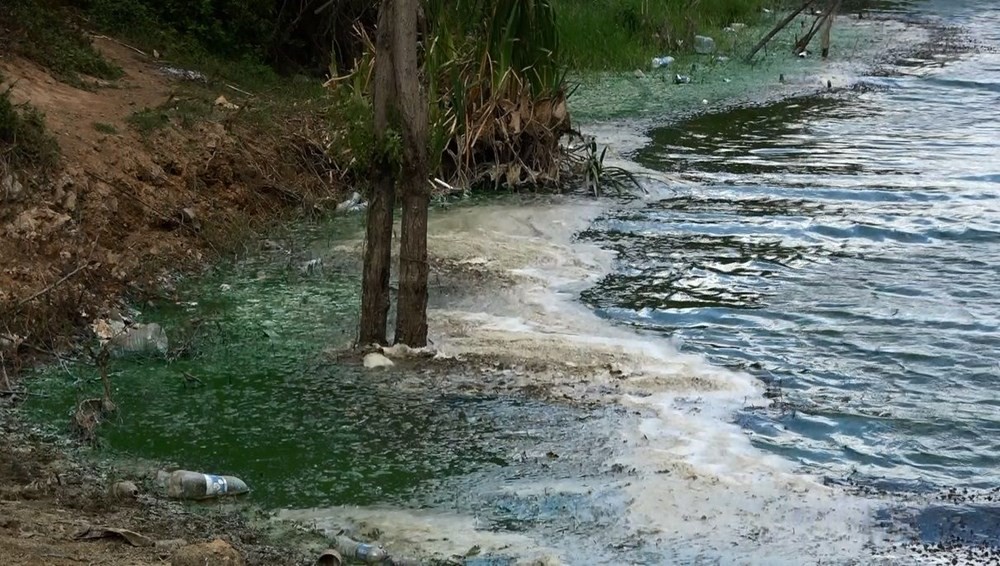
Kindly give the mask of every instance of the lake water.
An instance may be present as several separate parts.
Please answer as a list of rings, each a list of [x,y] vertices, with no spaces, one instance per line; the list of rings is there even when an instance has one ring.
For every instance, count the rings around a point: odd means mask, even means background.
[[[908,489],[995,486],[1000,478],[1000,70],[1000,8],[994,2],[937,2],[920,7],[970,31],[974,50],[905,61],[889,76],[867,78],[868,92],[793,100],[778,105],[709,116],[651,131],[652,142],[634,157],[642,166],[680,173],[693,184],[647,206],[604,217],[586,236],[621,253],[618,270],[584,295],[605,317],[682,340],[683,350],[705,354],[713,362],[752,372],[781,396],[778,410],[743,412],[739,418],[759,446],[835,476]]]

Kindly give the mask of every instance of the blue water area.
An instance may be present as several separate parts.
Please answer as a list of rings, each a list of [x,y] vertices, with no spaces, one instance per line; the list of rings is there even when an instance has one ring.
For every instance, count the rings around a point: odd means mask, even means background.
[[[931,491],[953,487],[990,488],[1000,483],[1000,175],[1000,4],[972,0],[965,2],[910,2],[906,8],[949,29],[962,29],[960,47],[935,46],[942,53],[907,59],[864,82],[879,87],[787,101],[776,106],[739,110],[654,129],[651,143],[634,157],[645,166],[682,176],[687,184],[658,187],[657,199],[606,215],[582,236],[619,253],[616,270],[583,298],[608,319],[661,333],[718,363],[750,372],[768,384],[773,407],[747,410],[737,417],[760,447],[799,462],[804,469],[898,491]]]

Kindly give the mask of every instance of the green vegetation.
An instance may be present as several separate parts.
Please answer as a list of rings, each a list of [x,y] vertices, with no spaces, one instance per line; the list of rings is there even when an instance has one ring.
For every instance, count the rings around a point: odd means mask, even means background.
[[[141,134],[147,136],[173,123],[182,128],[189,128],[211,115],[212,111],[211,102],[203,98],[194,97],[173,100],[157,108],[144,108],[133,113],[127,118],[127,122]]]
[[[28,105],[14,105],[10,98],[10,89],[0,91],[0,162],[6,162],[17,168],[36,167],[47,167],[55,164],[59,156],[58,144],[46,131],[44,115],[36,109]]]
[[[110,80],[121,76],[121,69],[105,60],[93,47],[81,30],[70,24],[70,13],[48,0],[6,0],[0,3],[0,27],[10,34],[5,40],[5,47],[35,61],[50,70],[57,78],[72,84],[82,85],[81,75]]]
[[[170,118],[168,114],[165,110],[158,109],[144,108],[133,113],[127,118],[127,122],[141,134],[147,137],[156,131],[165,127],[170,123]]]
[[[779,0],[553,0],[558,16],[558,30],[565,61],[573,70],[627,70],[648,66],[651,57],[690,52],[695,35],[710,35],[718,41],[722,49],[728,48],[725,43],[733,40],[721,31],[734,22],[752,25],[761,18],[764,8],[777,9],[783,3]]]
[[[255,90],[274,86],[276,74],[302,73],[315,76],[326,74],[332,69],[351,67],[355,58],[361,53],[361,40],[355,32],[355,25],[368,29],[374,27],[377,3],[364,0],[341,0],[334,2],[310,0],[89,0],[82,3],[89,20],[99,29],[125,39],[146,50],[156,49],[172,64],[196,68],[211,76],[241,83],[243,87]]]
[[[113,135],[118,134],[118,130],[113,125],[105,123],[99,122],[95,122],[91,125],[93,125],[94,129],[99,132],[104,134]]]

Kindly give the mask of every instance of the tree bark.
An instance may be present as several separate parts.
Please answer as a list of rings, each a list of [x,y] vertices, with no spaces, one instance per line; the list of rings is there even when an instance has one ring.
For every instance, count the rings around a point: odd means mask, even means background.
[[[367,215],[362,288],[362,299],[358,346],[363,347],[373,344],[385,344],[390,297],[389,291],[393,218],[395,199],[396,167],[386,149],[385,139],[389,129],[390,106],[398,97],[394,70],[393,29],[396,1],[386,0],[381,5],[376,40],[376,59],[373,89],[374,133],[376,147],[372,173],[374,178]]]
[[[403,180],[401,184],[403,205],[400,254],[399,289],[395,342],[415,347],[425,346],[427,342],[427,323],[426,312],[428,293],[427,229],[430,195],[428,181],[428,103],[421,82],[417,53],[419,8],[419,0],[393,0],[397,10],[395,26],[394,59],[403,144],[402,166]]]

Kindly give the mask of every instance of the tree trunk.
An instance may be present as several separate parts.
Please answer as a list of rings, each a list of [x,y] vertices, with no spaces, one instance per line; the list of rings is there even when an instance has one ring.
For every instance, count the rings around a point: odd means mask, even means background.
[[[823,25],[821,33],[821,56],[825,59],[829,57],[831,42],[831,34],[832,26],[842,0],[831,0],[832,7]]]
[[[372,174],[374,180],[367,213],[366,240],[364,255],[362,299],[358,346],[363,347],[373,344],[385,344],[390,297],[389,291],[393,218],[395,199],[396,165],[386,151],[385,138],[389,128],[390,105],[398,98],[395,76],[392,43],[395,38],[393,32],[395,1],[387,0],[381,3],[377,33],[375,74],[373,88],[374,131],[376,148]]]
[[[400,254],[399,289],[395,342],[415,347],[425,346],[427,342],[427,323],[426,312],[428,292],[427,231],[430,193],[428,183],[428,104],[421,83],[417,53],[418,35],[419,0],[392,0],[397,7],[395,26],[394,59],[403,144],[403,170],[402,194],[403,204]]]
[[[428,222],[429,194],[426,188],[426,177],[414,177],[407,180],[403,189],[403,206],[400,263],[399,296],[395,342],[406,344],[413,347],[421,347],[427,344],[428,327],[426,313],[428,294],[427,230]]]

